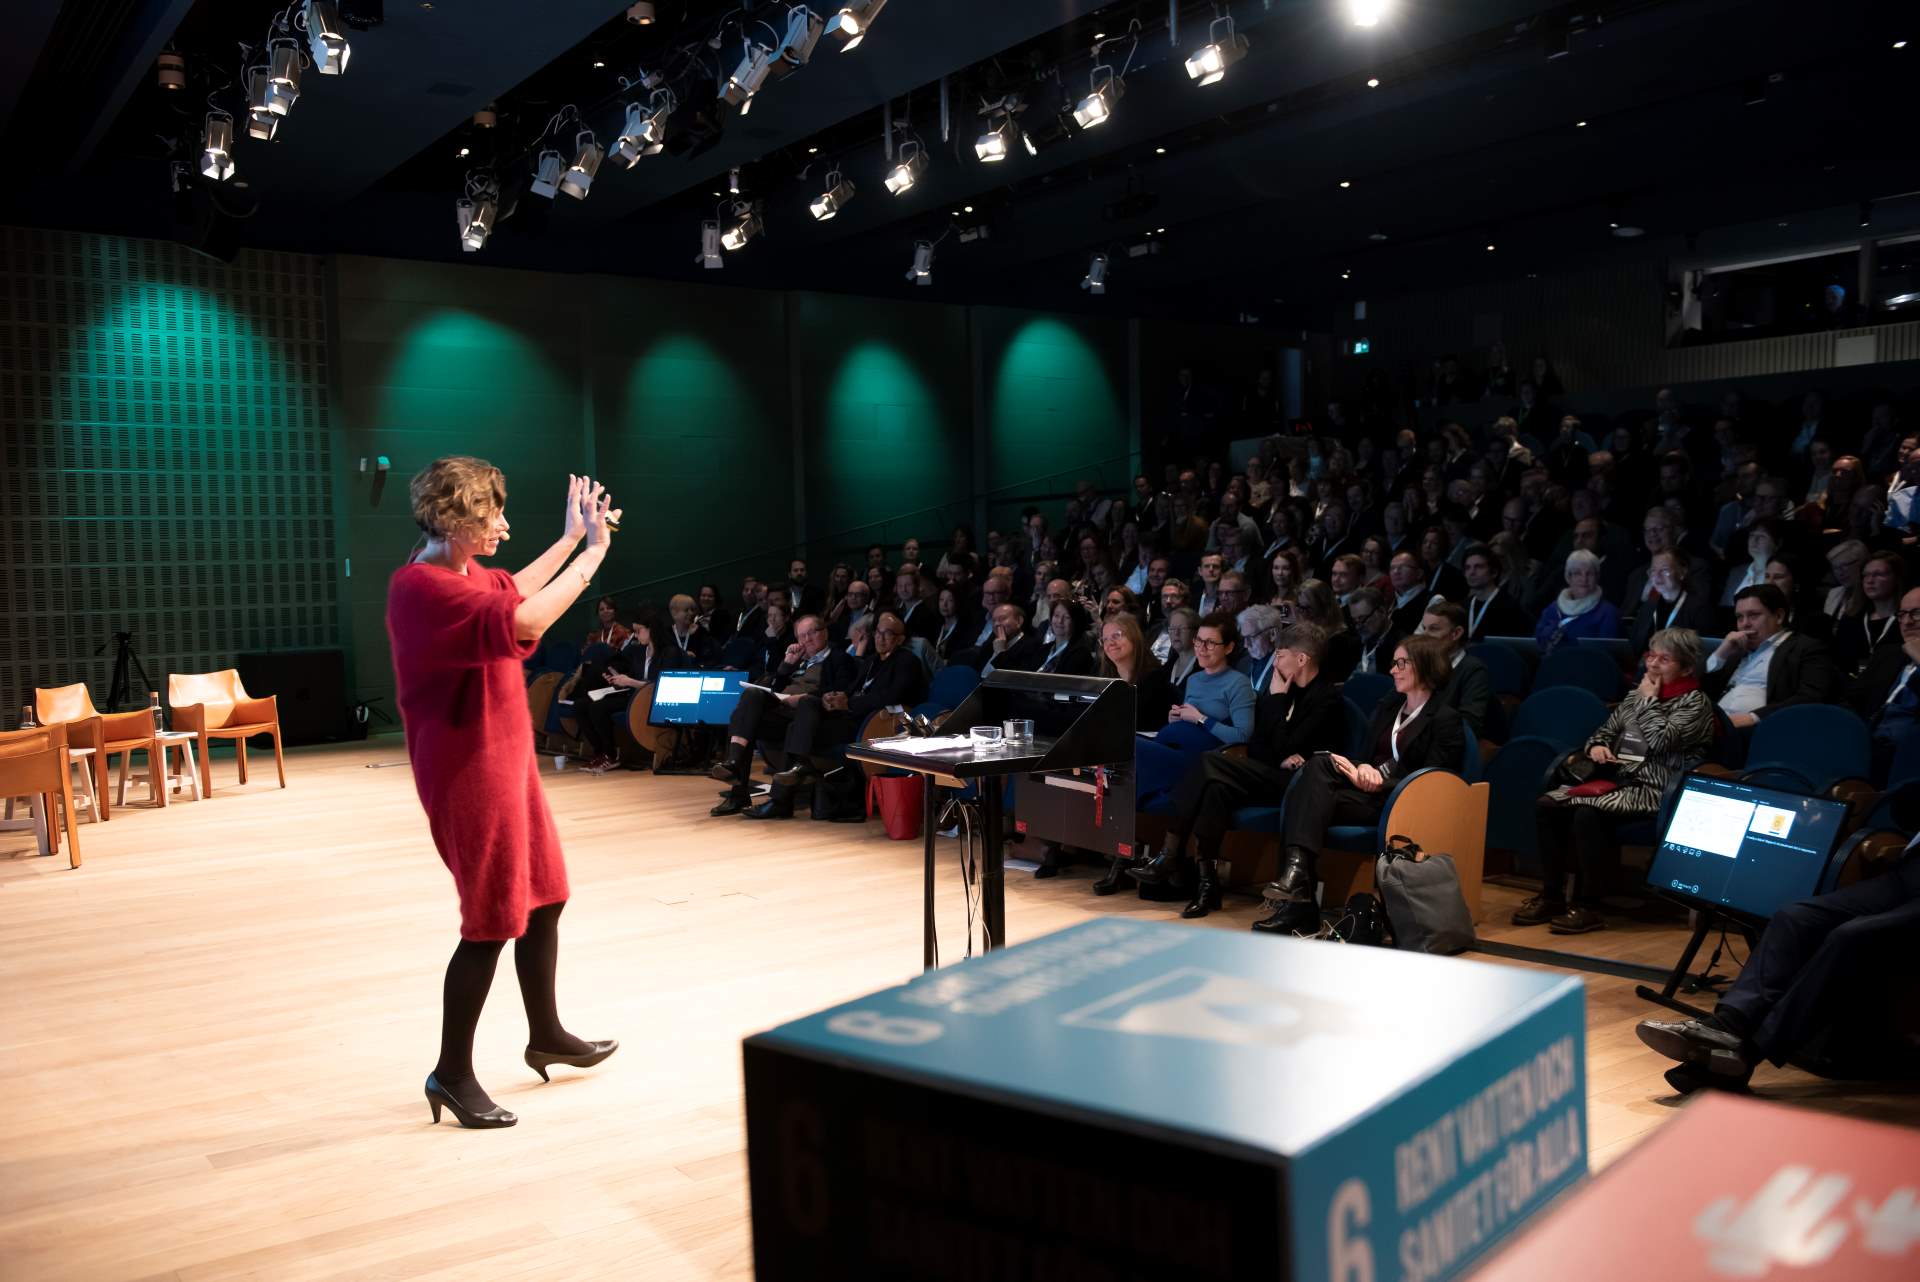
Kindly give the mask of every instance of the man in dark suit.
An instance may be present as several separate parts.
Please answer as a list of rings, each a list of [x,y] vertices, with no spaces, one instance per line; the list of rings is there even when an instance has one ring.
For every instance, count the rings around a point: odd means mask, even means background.
[[[859,661],[830,643],[826,628],[819,615],[803,615],[795,624],[795,639],[768,678],[767,686],[745,688],[729,722],[729,743],[724,761],[711,770],[712,777],[730,786],[727,795],[709,813],[716,816],[735,814],[748,808],[752,745],[758,741],[789,736],[789,745],[799,707],[809,699],[820,701],[828,693],[850,693],[859,680]]]
[[[1710,563],[1702,557],[1690,555],[1680,550],[1686,531],[1665,506],[1661,505],[1648,510],[1642,522],[1642,543],[1644,558],[1627,575],[1621,596],[1618,600],[1623,621],[1633,618],[1647,601],[1651,559],[1663,551],[1673,550],[1686,558],[1686,582],[1691,590],[1704,595],[1710,593],[1714,579]]]
[[[1432,596],[1419,555],[1412,551],[1403,551],[1394,555],[1389,566],[1389,577],[1392,595],[1391,606],[1394,627],[1402,636],[1416,633],[1427,602]]]
[[[1878,647],[1850,693],[1850,703],[1869,725],[1872,749],[1871,782],[1883,787],[1896,754],[1920,737],[1920,586],[1903,595],[1896,615],[1903,645]]]
[[[1452,676],[1436,696],[1439,701],[1453,708],[1477,737],[1484,739],[1493,696],[1490,674],[1482,661],[1466,653],[1466,610],[1449,600],[1430,603],[1423,615],[1420,631],[1447,645]]]
[[[806,560],[797,557],[790,560],[788,580],[785,589],[792,607],[792,616],[823,613],[825,606],[825,594],[821,587],[808,585],[808,569]]]
[[[895,609],[905,626],[909,636],[931,640],[939,630],[940,620],[934,600],[935,584],[931,577],[922,573],[918,565],[910,563],[901,566],[895,577]]]
[[[1027,617],[1024,608],[1015,603],[1005,603],[995,609],[993,635],[989,643],[978,651],[983,675],[995,670],[1034,671],[1044,661],[1050,648],[1039,630],[1027,628]]]
[[[1422,572],[1426,582],[1428,596],[1438,595],[1455,602],[1463,601],[1467,594],[1467,586],[1461,572],[1448,560],[1451,542],[1443,524],[1437,521],[1428,525],[1422,532],[1419,548]]]
[[[1783,593],[1773,584],[1762,583],[1740,590],[1734,601],[1735,628],[1708,659],[1701,685],[1728,715],[1735,729],[1748,733],[1763,717],[1796,704],[1836,702],[1841,693],[1840,673],[1825,643],[1785,628],[1789,605]]]
[[[1353,672],[1387,674],[1394,651],[1404,634],[1395,626],[1392,613],[1379,591],[1371,586],[1362,586],[1351,594],[1346,609],[1359,645],[1359,656]]]
[[[1469,594],[1463,603],[1467,624],[1466,645],[1498,636],[1524,636],[1532,634],[1533,623],[1517,600],[1499,585],[1499,572],[1494,555],[1485,544],[1469,545],[1462,559],[1462,572]]]
[[[723,647],[733,634],[735,623],[733,614],[724,607],[718,588],[710,584],[702,584],[696,595],[696,623],[713,638],[716,643]]]
[[[753,574],[743,577],[741,589],[741,606],[728,636],[758,636],[766,624],[764,603],[765,587]]]
[[[922,662],[906,647],[907,631],[898,615],[887,611],[874,620],[870,652],[859,662],[857,679],[851,691],[832,690],[802,699],[793,709],[784,744],[794,764],[772,776],[773,788],[768,801],[743,812],[747,818],[756,820],[791,818],[793,788],[812,781],[824,786],[821,756],[836,746],[852,742],[862,723],[870,714],[888,707],[910,707],[924,700],[928,679]]]
[[[830,638],[834,643],[842,646],[846,644],[850,630],[858,621],[865,620],[871,623],[871,590],[864,580],[855,580],[849,583],[846,595],[846,607],[829,627]]]

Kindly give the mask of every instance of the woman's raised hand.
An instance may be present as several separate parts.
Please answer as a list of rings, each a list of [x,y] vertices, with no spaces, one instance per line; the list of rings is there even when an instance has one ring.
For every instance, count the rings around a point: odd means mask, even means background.
[[[611,536],[609,521],[617,525],[621,516],[621,509],[611,508],[611,499],[601,484],[582,478],[587,487],[582,496],[581,504],[586,524],[588,545],[594,547],[603,547],[609,544]]]
[[[581,497],[584,492],[586,483],[584,478],[570,474],[563,528],[563,539],[576,543],[585,536],[587,529],[586,515],[581,504]]]

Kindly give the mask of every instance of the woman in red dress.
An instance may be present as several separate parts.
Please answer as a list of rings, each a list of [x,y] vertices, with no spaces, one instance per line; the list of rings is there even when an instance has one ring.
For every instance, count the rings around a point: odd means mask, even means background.
[[[619,514],[598,484],[570,476],[563,536],[517,575],[479,564],[509,537],[504,474],[481,459],[457,456],[438,459],[411,480],[411,512],[425,535],[422,549],[390,579],[387,624],[410,763],[438,852],[453,876],[461,905],[461,939],[446,970],[440,1057],[424,1088],[436,1123],[445,1106],[467,1127],[511,1127],[518,1118],[495,1105],[476,1079],[471,1056],[475,1029],[505,941],[515,939],[515,966],[530,1027],[525,1061],[545,1079],[551,1064],[592,1067],[617,1049],[617,1041],[587,1042],[565,1031],[556,1007],[557,920],[569,894],[558,838],[539,781],[521,667],[545,631],[578,599],[602,561]],[[568,563],[583,537],[587,548]]]

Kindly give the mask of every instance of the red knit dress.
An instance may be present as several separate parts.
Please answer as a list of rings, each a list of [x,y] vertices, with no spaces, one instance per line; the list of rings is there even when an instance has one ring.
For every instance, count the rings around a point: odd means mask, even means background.
[[[440,566],[412,562],[390,578],[387,624],[396,677],[397,697],[414,777],[438,852],[454,878],[460,901],[462,939],[504,940],[524,934],[529,910],[568,899],[568,882],[559,842],[538,775],[522,665],[537,643],[516,639],[513,615],[522,598],[509,572],[471,562],[465,576]]]

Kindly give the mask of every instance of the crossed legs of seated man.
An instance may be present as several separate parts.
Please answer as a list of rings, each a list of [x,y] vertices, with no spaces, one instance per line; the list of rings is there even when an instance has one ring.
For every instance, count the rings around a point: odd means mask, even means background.
[[[1762,1059],[1782,1063],[1832,1020],[1836,1008],[1861,985],[1873,983],[1875,963],[1888,954],[1887,946],[1920,932],[1920,852],[1911,845],[1905,857],[1883,874],[1828,894],[1788,904],[1774,914],[1736,982],[1705,1019],[1644,1019],[1635,1031],[1646,1045],[1681,1064],[1666,1076],[1682,1092],[1705,1086],[1741,1090]]]
[[[728,792],[709,813],[718,816],[740,813],[748,808],[753,744],[763,739],[783,739],[793,724],[792,709],[777,696],[759,688],[744,689],[730,719],[728,729],[729,737],[723,760],[710,771],[711,777],[729,785]]]
[[[1279,872],[1263,893],[1274,910],[1270,916],[1253,924],[1253,930],[1271,933],[1317,933],[1320,913],[1315,898],[1318,852],[1330,827],[1341,825],[1372,825],[1378,823],[1387,793],[1366,791],[1352,784],[1327,755],[1315,755],[1301,767],[1302,778],[1285,793]]]
[[[1254,759],[1212,751],[1201,754],[1176,785],[1173,796],[1177,817],[1172,823],[1164,850],[1131,874],[1136,880],[1154,885],[1171,880],[1191,838],[1198,873],[1194,896],[1180,914],[1186,918],[1199,918],[1221,906],[1219,855],[1235,811],[1244,806],[1258,804],[1277,805],[1286,794],[1292,773]]]
[[[858,720],[846,711],[827,708],[819,696],[807,696],[789,708],[790,720],[784,736],[784,751],[792,764],[772,774],[772,790],[768,801],[744,811],[749,819],[791,818],[793,811],[793,794],[795,789],[811,783],[818,787],[828,787],[837,783],[841,776],[828,770],[823,755],[833,747],[852,742],[858,731]]]

